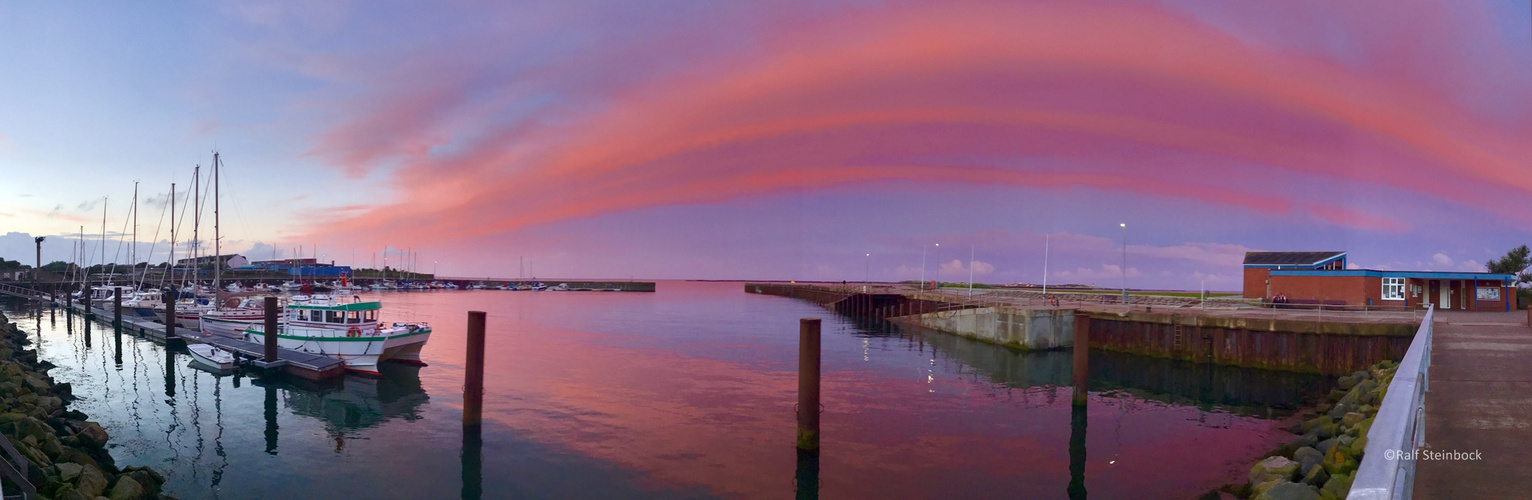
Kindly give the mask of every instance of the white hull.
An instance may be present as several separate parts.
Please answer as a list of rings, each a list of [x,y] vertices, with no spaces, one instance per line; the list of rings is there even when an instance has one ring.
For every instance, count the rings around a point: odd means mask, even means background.
[[[359,331],[356,336],[349,336],[348,329],[336,329],[324,327],[320,324],[295,322],[287,324],[279,325],[278,344],[282,348],[322,355],[344,361],[346,369],[376,375],[378,374],[377,365],[384,351],[384,347],[387,337],[378,333],[376,329]],[[256,341],[264,335],[264,324],[254,324],[246,330],[247,340]]]
[[[194,360],[208,368],[212,368],[219,371],[232,370],[235,366],[235,359],[231,353],[207,344],[195,344],[188,346],[188,351]]]
[[[262,323],[265,319],[263,310],[238,309],[227,309],[216,311],[209,311],[202,314],[199,325],[202,332],[208,334],[214,334],[227,337],[236,338],[242,337],[245,330],[252,325]]]
[[[420,353],[430,336],[432,331],[428,326],[412,332],[404,327],[396,327],[395,330],[403,330],[398,333],[390,334],[385,343],[382,360],[396,361],[414,364],[421,364]]]

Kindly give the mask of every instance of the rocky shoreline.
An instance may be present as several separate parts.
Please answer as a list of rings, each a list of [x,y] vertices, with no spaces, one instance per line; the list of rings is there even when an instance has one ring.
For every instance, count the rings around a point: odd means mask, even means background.
[[[37,359],[37,352],[26,348],[30,343],[25,334],[0,313],[0,378],[0,431],[29,463],[26,472],[28,480],[44,498],[133,500],[151,498],[169,498],[160,494],[164,477],[147,467],[117,467],[105,447],[109,438],[107,432],[81,412],[67,409],[72,389],[68,383],[55,383],[46,372],[54,365]],[[20,488],[7,483],[6,493],[16,493]]]
[[[1318,405],[1309,413],[1313,417],[1304,419],[1291,430],[1299,437],[1269,453],[1249,470],[1248,483],[1224,486],[1220,491],[1243,498],[1262,500],[1306,500],[1317,499],[1336,500],[1346,498],[1367,443],[1367,435],[1387,388],[1397,369],[1397,362],[1386,360],[1366,370],[1338,378],[1338,387],[1330,392],[1325,402]]]

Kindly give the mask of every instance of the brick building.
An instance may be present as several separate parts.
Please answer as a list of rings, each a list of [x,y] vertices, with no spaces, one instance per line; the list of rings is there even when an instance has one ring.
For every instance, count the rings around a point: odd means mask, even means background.
[[[1407,309],[1435,305],[1440,309],[1485,311],[1506,311],[1512,309],[1515,299],[1514,275],[1482,272],[1395,271],[1362,269],[1346,269],[1346,252],[1247,252],[1244,262],[1243,297],[1269,300],[1279,294],[1284,295],[1293,303],[1356,306]]]

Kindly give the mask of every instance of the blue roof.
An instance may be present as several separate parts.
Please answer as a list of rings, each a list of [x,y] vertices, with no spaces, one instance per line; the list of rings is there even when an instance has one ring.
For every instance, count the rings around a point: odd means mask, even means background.
[[[1398,277],[1408,278],[1493,281],[1499,281],[1510,282],[1515,280],[1514,275],[1482,272],[1402,271],[1378,270],[1359,269],[1355,270],[1321,270],[1300,269],[1296,270],[1273,270],[1269,272],[1273,276],[1337,276]]]

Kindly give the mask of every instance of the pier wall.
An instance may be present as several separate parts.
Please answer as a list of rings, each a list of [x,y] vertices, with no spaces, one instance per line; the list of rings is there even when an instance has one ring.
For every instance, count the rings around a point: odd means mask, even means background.
[[[1344,374],[1371,366],[1385,359],[1401,359],[1408,348],[1416,327],[1407,324],[1319,322],[1135,312],[1131,313],[1088,313],[1081,316],[1089,322],[1091,348],[1108,350],[1204,363],[1325,374]]]
[[[1006,346],[1029,350],[1053,349],[1073,346],[1074,310],[1062,309],[1032,309],[1001,307],[981,307],[934,312],[890,318],[897,324],[910,325]]]

